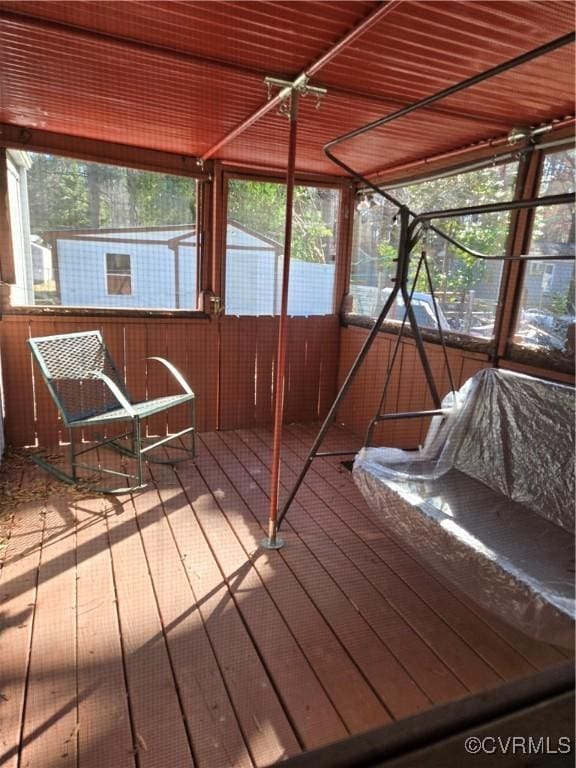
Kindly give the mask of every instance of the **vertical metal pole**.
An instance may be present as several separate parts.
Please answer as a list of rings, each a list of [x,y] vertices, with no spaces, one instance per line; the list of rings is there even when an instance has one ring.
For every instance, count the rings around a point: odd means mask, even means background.
[[[282,289],[275,374],[275,402],[274,425],[268,531],[268,537],[261,541],[262,546],[269,549],[280,549],[284,543],[277,535],[278,525],[278,505],[280,482],[281,437],[284,409],[285,368],[287,341],[287,321],[289,290],[289,273],[292,239],[293,201],[294,193],[299,91],[293,87],[290,99],[290,125],[287,174],[286,179],[286,206]]]
[[[70,444],[70,452],[71,472],[74,483],[77,481],[76,461],[75,440],[73,428],[69,428]]]
[[[196,455],[196,414],[195,397],[191,401],[191,425],[193,428],[191,435],[191,442],[192,458],[195,459]]]

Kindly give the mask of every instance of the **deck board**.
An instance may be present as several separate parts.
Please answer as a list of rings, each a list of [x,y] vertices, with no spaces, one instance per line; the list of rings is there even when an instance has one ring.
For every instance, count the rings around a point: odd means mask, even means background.
[[[302,530],[302,534],[291,541],[292,546],[281,552],[303,586],[316,602],[353,660],[377,693],[393,717],[404,717],[431,706],[428,698],[389,650],[345,590],[352,588],[350,573],[343,558],[338,558],[336,550],[314,521],[315,511],[309,507],[310,518],[296,502],[294,511],[292,531]],[[257,509],[265,518],[268,497],[264,490],[269,485],[269,473],[266,467],[236,434],[225,434],[221,437],[229,446],[233,446],[237,458],[247,470],[251,477],[261,484]]]
[[[415,625],[393,606],[387,593],[390,578],[383,565],[375,559],[371,550],[349,529],[334,514],[342,498],[327,484],[314,477],[315,493],[308,484],[303,487],[300,498],[306,510],[313,510],[314,520],[337,547],[329,547],[327,566],[334,573],[352,600],[399,661],[412,675],[431,702],[440,703],[465,694],[468,690],[452,671],[420,636]],[[287,440],[284,444],[284,477],[291,482],[296,478],[290,466],[299,471],[302,461],[296,453],[291,453]],[[241,438],[257,450],[259,441],[270,448],[266,433],[260,432],[253,434],[241,432]],[[297,526],[307,535],[306,520]],[[383,601],[380,588],[386,597]]]
[[[128,702],[117,606],[110,551],[107,545],[106,502],[103,498],[85,500],[75,505],[77,551],[82,553],[77,563],[77,631],[78,709],[78,763],[85,768],[99,768],[103,765],[113,765],[119,768],[135,768],[134,736]]]
[[[11,522],[11,533],[5,552],[4,565],[0,574],[0,657],[2,661],[0,668],[0,763],[7,768],[16,768],[18,761],[18,748],[21,736],[35,604],[37,596],[37,585],[44,518],[40,516],[42,504],[37,502],[16,510]]]
[[[152,524],[140,528],[160,613],[174,677],[178,688],[190,740],[193,744],[195,760],[198,766],[223,765],[228,762],[246,768],[252,765],[227,692],[220,675],[220,669],[203,622],[198,600],[191,587],[183,560],[186,553],[178,547],[173,534],[184,543],[192,519],[188,503],[170,471],[172,483],[163,480],[160,495],[155,488],[134,498],[137,516],[148,515]]]
[[[194,508],[180,503],[178,497],[184,494],[178,486],[172,499],[177,502],[171,505],[166,489],[162,488],[161,493],[178,538],[180,554],[194,590],[195,603],[203,619],[227,689],[234,706],[253,761],[258,766],[268,764],[286,755],[299,752],[298,744],[270,681],[268,674],[237,610],[232,596],[208,542],[204,536],[196,517],[197,513],[215,514],[210,508],[210,494],[192,494]],[[235,755],[232,764],[240,757]]]
[[[273,602],[265,586],[267,577],[274,566],[274,557],[258,550],[258,538],[251,538],[246,551],[203,480],[194,467],[182,466],[177,473],[188,496],[195,500],[192,505],[212,552],[216,552],[220,571],[251,637],[258,648],[301,743],[310,748],[334,741],[347,735],[347,731],[295,640],[280,612]],[[246,696],[246,684],[242,694]]]
[[[22,734],[21,764],[36,768],[58,764],[65,768],[76,766],[77,736],[76,619],[76,553],[74,527],[62,520],[57,497],[51,496],[47,499],[46,507],[40,514],[45,517],[35,610],[29,621],[33,621],[33,629]]]
[[[107,520],[116,589],[129,695],[134,726],[134,748],[138,753],[140,768],[159,768],[166,765],[192,765],[192,756],[170,663],[147,561],[136,523],[134,507],[131,498],[119,497],[108,504]],[[153,526],[152,514],[143,514],[141,524]]]
[[[25,473],[22,487],[41,487],[15,507],[0,576],[0,763],[3,767],[150,768],[260,768],[301,751],[323,745],[431,707],[561,663],[570,652],[527,638],[480,610],[426,568],[369,509],[337,459],[316,460],[281,531],[288,545],[277,553],[258,546],[265,533],[269,486],[270,431],[255,425],[250,429],[200,435],[198,460],[176,466],[151,465],[149,485],[142,493],[117,497],[79,496],[51,483],[37,467]],[[314,423],[285,428],[281,477],[283,494],[291,485],[314,434]],[[334,450],[350,444],[355,438],[335,429],[325,444]]]
[[[350,733],[379,724],[387,718],[382,705],[349,657],[312,600],[304,590],[283,559],[260,549],[258,558],[251,558],[266,589],[296,641],[305,654],[317,677]],[[257,520],[218,464],[211,460],[211,454],[201,453],[197,461],[198,467],[212,488],[218,488],[218,500],[220,507],[234,529],[248,556],[253,555],[259,541],[264,537],[265,531],[262,522]],[[322,718],[322,730],[326,729],[328,718]],[[320,719],[321,713],[316,711],[312,714]],[[341,679],[346,679],[346,687],[340,683]],[[335,670],[339,670],[339,675],[335,675]]]

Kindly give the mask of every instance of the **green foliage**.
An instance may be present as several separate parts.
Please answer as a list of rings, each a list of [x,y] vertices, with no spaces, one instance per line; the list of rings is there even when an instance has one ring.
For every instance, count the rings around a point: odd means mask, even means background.
[[[556,316],[560,316],[573,313],[573,303],[571,306],[570,296],[567,296],[566,292],[557,292],[546,298],[545,304],[547,309]]]
[[[227,203],[228,217],[253,230],[280,243],[284,240],[284,221],[286,201],[284,185],[270,182],[259,182],[232,180],[228,186],[228,199]]]
[[[195,180],[174,175],[154,173],[40,154],[31,154],[32,166],[28,173],[28,191],[30,203],[31,230],[35,235],[51,229],[69,229],[108,227],[144,227],[195,223]]]
[[[28,173],[28,193],[30,208],[31,229],[32,233],[39,233],[47,229],[70,227],[89,227],[88,201],[85,178],[80,169],[81,163],[54,156],[36,154],[30,156],[33,161],[32,166]]]
[[[513,163],[422,183],[400,190],[407,204],[417,212],[473,206],[487,201],[496,202],[512,198],[517,168],[517,164]],[[477,286],[486,275],[486,262],[478,259],[453,246],[439,236],[429,234],[426,246],[431,258],[429,262],[433,281],[436,287],[448,292],[463,293]],[[500,256],[504,253],[511,214],[503,212],[446,219],[437,223],[438,227],[448,235],[473,250],[489,255]],[[417,288],[425,291],[424,279],[420,278]]]
[[[444,178],[433,180],[391,190],[390,194],[416,212],[474,206],[483,202],[512,199],[517,167],[517,162]],[[355,239],[356,260],[360,266],[364,260],[364,270],[368,275],[372,269],[368,263],[372,255],[377,257],[377,271],[387,276],[394,273],[393,259],[397,256],[398,226],[392,226],[397,207],[374,196],[371,205],[357,213]],[[415,251],[415,255],[422,248],[426,249],[430,270],[435,288],[449,293],[462,294],[478,285],[486,275],[487,263],[463,252],[433,233],[429,233]],[[476,251],[497,256],[504,254],[509,223],[509,213],[488,214],[447,219],[436,223],[446,234]],[[420,291],[428,291],[425,274],[422,269],[416,288]],[[413,258],[411,270],[414,276],[417,258]]]
[[[332,189],[297,186],[294,193],[292,240],[292,257],[301,260],[323,263],[333,258],[335,245],[335,222],[337,213],[338,193]],[[269,182],[234,180],[229,183],[228,198],[228,217],[258,233],[273,239],[282,246],[285,232],[286,188],[284,184]]]

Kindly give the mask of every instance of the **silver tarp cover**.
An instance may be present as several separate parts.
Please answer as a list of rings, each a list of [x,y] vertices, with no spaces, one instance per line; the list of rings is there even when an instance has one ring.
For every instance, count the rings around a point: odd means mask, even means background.
[[[353,476],[369,504],[430,564],[471,596],[477,602],[537,638],[568,645],[572,642],[575,613],[574,588],[574,393],[572,388],[505,371],[486,369],[469,380],[458,393],[451,393],[443,402],[447,417],[434,419],[425,443],[417,453],[387,448],[364,448],[356,457]]]

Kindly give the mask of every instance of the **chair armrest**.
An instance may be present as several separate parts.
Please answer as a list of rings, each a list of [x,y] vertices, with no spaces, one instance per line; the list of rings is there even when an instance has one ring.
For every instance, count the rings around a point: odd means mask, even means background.
[[[182,375],[175,366],[164,358],[158,357],[153,356],[146,358],[150,360],[155,360],[159,362],[167,368],[186,393],[187,394],[194,396],[194,393]]]
[[[130,416],[134,418],[136,413],[132,406],[125,396],[116,384],[111,378],[97,370],[87,371],[87,373],[99,379],[105,383],[121,406],[125,409]]]

